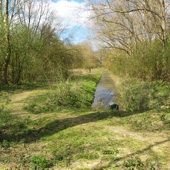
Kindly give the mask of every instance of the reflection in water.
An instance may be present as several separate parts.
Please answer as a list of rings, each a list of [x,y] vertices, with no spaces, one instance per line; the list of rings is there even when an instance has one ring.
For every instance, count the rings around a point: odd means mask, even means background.
[[[98,85],[97,86],[94,98],[94,101],[92,105],[92,108],[105,108],[109,107],[109,103],[112,102],[113,102],[114,93],[113,86],[113,81],[110,76],[110,73],[106,72],[104,73],[103,73],[102,77]]]

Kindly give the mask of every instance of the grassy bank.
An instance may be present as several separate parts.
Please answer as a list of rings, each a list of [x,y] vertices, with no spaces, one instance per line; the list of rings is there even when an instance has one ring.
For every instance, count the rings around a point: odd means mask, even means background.
[[[75,76],[71,77],[71,79],[65,82],[59,82],[49,90],[46,91],[35,96],[30,97],[27,101],[27,103],[24,108],[28,111],[32,112],[33,113],[52,112],[61,110],[66,109],[86,109],[91,107],[91,103],[93,102],[94,93],[96,88],[96,84],[97,84],[100,78],[100,75],[84,75],[82,76]]]
[[[169,129],[169,111],[162,108],[143,111],[107,111],[101,110],[95,111],[90,109],[90,104],[92,100],[96,84],[100,80],[98,76],[83,76],[74,78],[62,86],[59,82],[50,89],[42,89],[31,91],[23,91],[20,93],[9,95],[9,99],[1,110],[0,135],[0,169],[34,169],[32,170],[41,169],[68,170],[72,169],[76,170],[89,169],[95,170],[104,169],[118,170],[127,169],[151,170],[150,169],[160,170],[168,169],[170,160],[169,156],[170,150],[169,146],[170,140]],[[52,110],[44,109],[51,96],[55,96],[52,100],[55,100],[55,106],[52,102]],[[68,102],[59,102],[63,97]],[[81,100],[81,105],[77,105],[77,100]],[[70,96],[66,95],[69,89]],[[38,107],[42,108],[36,112]],[[65,90],[58,91],[63,88]],[[68,88],[68,83],[71,87]],[[69,102],[74,101],[73,104]]]

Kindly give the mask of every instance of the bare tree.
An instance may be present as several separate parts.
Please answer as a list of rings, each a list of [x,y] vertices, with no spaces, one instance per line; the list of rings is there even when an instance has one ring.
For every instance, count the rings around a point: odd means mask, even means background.
[[[116,48],[120,48],[120,50],[123,50],[130,54],[132,44],[137,47],[137,43],[145,39],[149,39],[151,40],[157,37],[162,41],[162,45],[165,47],[167,42],[167,23],[169,2],[165,2],[165,0],[143,0],[145,1],[137,0],[127,0],[129,1],[123,0],[110,0],[112,1],[104,0],[106,1],[101,1],[97,3],[98,4],[93,3],[93,9],[96,15],[96,20],[98,24],[99,29],[97,29],[99,34],[100,39],[110,46]]]

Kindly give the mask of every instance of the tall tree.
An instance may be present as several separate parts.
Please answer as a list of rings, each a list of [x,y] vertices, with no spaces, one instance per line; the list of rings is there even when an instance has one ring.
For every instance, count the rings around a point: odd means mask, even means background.
[[[9,20],[9,0],[5,0],[4,5],[4,25],[5,41],[5,50],[6,50],[5,54],[5,58],[4,62],[5,60],[3,71],[3,82],[4,84],[8,84],[8,69],[11,57],[11,49],[10,34],[10,30],[9,25],[10,27]]]
[[[1,66],[0,71],[2,75],[2,80],[4,84],[8,84],[10,82],[8,81],[17,83],[21,77],[21,67],[23,70],[23,61],[26,62],[29,55],[31,55],[31,51],[36,48],[35,42],[41,42],[41,36],[40,32],[44,25],[52,25],[52,19],[50,10],[49,10],[47,2],[43,1],[23,0],[24,1],[18,0],[11,1],[7,0],[1,1],[0,2],[0,13],[1,13],[0,17],[1,21],[0,28],[0,34],[2,35],[0,40]],[[15,49],[20,49],[19,52]],[[17,43],[18,47],[14,44]],[[23,27],[19,27],[20,24]],[[12,66],[12,69],[8,68]],[[18,30],[15,28],[19,28]],[[26,38],[23,37],[28,37]],[[21,42],[23,43],[18,43]]]

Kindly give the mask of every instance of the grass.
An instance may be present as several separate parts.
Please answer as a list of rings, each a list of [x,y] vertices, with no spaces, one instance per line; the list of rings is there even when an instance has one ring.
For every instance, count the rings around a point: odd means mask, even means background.
[[[100,77],[100,75],[91,75],[87,76],[86,75],[77,77],[73,76],[70,81],[57,83],[58,84],[51,89],[51,90],[41,94],[29,98],[26,105],[25,104],[24,109],[31,112],[36,114],[44,112],[51,112],[66,109],[83,109],[90,108],[93,101],[93,100],[95,89]]]
[[[135,79],[131,79],[123,81],[119,87],[119,90],[121,94],[121,102],[125,109],[130,112],[130,111],[134,112],[135,111],[144,111],[153,109],[157,108],[165,108],[169,109],[170,103],[170,95],[169,97],[170,91],[170,83],[159,81],[161,80],[153,81],[142,81]]]
[[[17,94],[17,100],[15,94],[9,94],[9,100],[6,100],[5,109],[1,109],[0,138],[0,169],[33,169],[55,169],[53,170],[68,169],[82,170],[89,169],[94,170],[105,169],[120,170],[125,169],[162,170],[170,168],[169,148],[170,138],[169,132],[170,128],[169,123],[169,110],[164,108],[140,112],[113,111],[97,110],[90,110],[88,103],[86,108],[82,109],[83,108],[68,107],[67,109],[63,109],[65,106],[52,111],[43,111],[39,113],[30,112],[29,110],[25,111],[23,108],[24,102],[30,102],[32,98],[37,99],[36,104],[37,106],[47,100],[48,96],[48,90],[37,89],[36,91],[28,93],[32,96],[27,95],[22,99],[24,93]],[[74,76],[70,82],[74,87],[92,95],[93,95],[95,89],[93,83],[87,83],[92,81],[96,84],[99,78],[84,76],[80,78]],[[51,89],[54,92],[58,91],[58,84]],[[20,106],[15,112],[12,107],[18,107],[18,101],[20,101]],[[19,112],[23,112],[24,116],[20,116]],[[41,94],[45,94],[45,98],[42,98]]]

